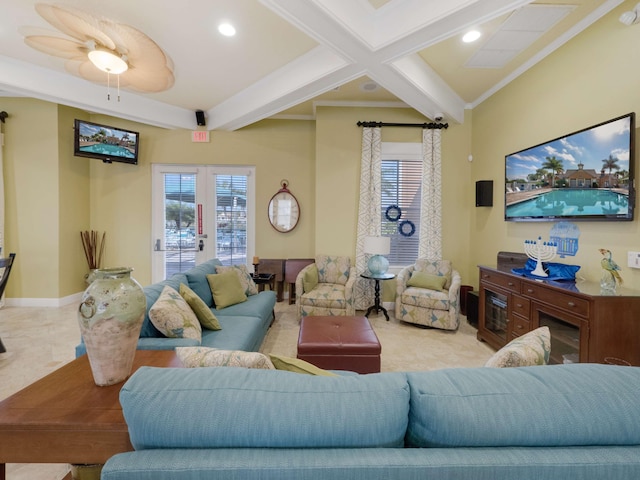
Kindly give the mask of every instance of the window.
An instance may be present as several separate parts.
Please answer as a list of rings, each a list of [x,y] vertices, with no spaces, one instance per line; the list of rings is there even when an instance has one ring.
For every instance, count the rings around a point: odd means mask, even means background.
[[[164,185],[164,234],[166,266],[166,274],[167,278],[175,273],[184,271],[195,266],[196,226],[195,200],[196,184],[196,173],[165,173],[163,177]],[[156,251],[161,249],[160,237],[156,239]]]
[[[216,174],[215,179],[216,205],[216,215],[217,257],[224,265],[245,264],[247,259],[247,175],[234,175]]]
[[[388,258],[390,265],[397,266],[402,266],[413,264],[418,256],[420,234],[419,230],[421,209],[422,161],[422,143],[397,143],[383,142],[382,146],[381,169],[381,235],[391,237],[391,246]]]

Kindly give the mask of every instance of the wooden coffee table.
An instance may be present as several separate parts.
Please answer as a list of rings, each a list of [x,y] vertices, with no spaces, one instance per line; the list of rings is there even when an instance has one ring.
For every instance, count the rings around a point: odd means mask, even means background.
[[[5,463],[57,463],[80,464],[104,464],[108,458],[118,453],[133,450],[119,400],[119,392],[124,382],[106,387],[95,386],[87,356],[83,355],[11,396],[0,402],[0,480],[6,480]],[[133,368],[134,372],[141,366],[172,367],[183,367],[173,350],[163,351],[139,350],[136,354]]]

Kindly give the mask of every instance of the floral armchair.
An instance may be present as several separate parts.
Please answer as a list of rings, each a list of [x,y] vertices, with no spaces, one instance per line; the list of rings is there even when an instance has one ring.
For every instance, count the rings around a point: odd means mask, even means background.
[[[298,316],[326,316],[355,315],[354,290],[356,278],[355,267],[351,266],[350,257],[318,255],[315,259],[315,263],[306,266],[299,273],[296,279],[296,304]]]
[[[395,305],[395,315],[398,320],[430,327],[448,330],[456,330],[459,325],[459,299],[461,280],[459,273],[453,269],[451,261],[445,260],[431,260],[424,258],[419,258],[416,263],[401,270],[397,277],[397,287]]]

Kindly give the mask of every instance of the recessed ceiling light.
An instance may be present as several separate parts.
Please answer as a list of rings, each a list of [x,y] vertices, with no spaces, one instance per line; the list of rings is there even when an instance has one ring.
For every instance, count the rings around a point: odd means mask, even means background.
[[[218,30],[222,35],[227,36],[234,36],[236,32],[236,29],[229,23],[224,22],[226,23],[222,23],[218,26]]]
[[[371,81],[367,81],[369,82],[362,83],[359,87],[361,91],[367,92],[371,92],[375,91],[379,89],[379,85],[375,82]]]
[[[463,42],[468,43],[474,42],[480,38],[481,34],[478,30],[473,30],[468,32],[462,37]]]

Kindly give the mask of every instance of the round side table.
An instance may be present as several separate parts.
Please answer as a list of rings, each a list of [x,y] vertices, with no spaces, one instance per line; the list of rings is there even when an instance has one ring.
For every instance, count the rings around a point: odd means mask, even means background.
[[[368,308],[365,314],[365,317],[368,317],[371,312],[375,310],[376,314],[382,311],[387,321],[389,321],[389,316],[386,309],[381,306],[380,297],[380,281],[389,280],[395,278],[395,274],[386,273],[378,275],[376,275],[369,273],[365,273],[361,274],[362,279],[363,278],[374,280],[375,284],[375,292],[374,305]]]

